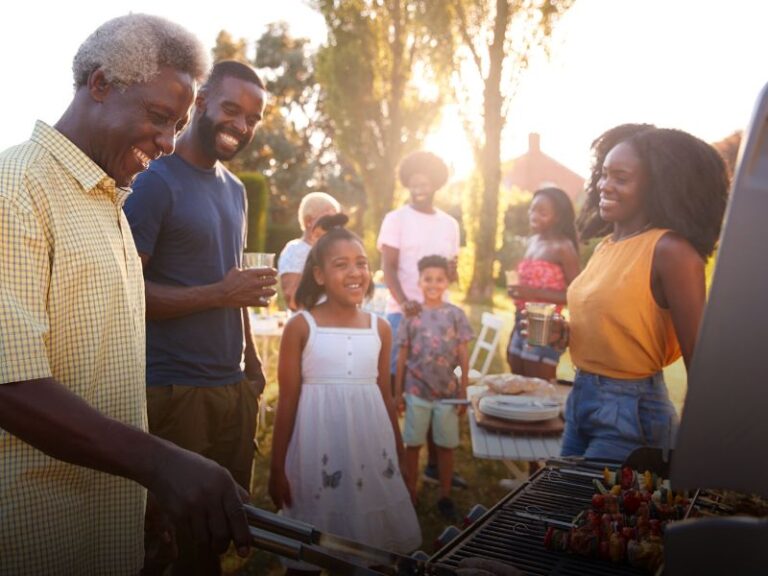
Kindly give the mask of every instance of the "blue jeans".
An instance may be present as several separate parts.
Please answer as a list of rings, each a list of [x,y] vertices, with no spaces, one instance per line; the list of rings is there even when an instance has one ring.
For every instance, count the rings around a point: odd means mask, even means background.
[[[392,333],[392,344],[390,365],[391,371],[391,375],[395,376],[397,368],[397,361],[399,352],[399,348],[396,344],[396,338],[400,323],[403,317],[403,313],[390,313],[386,315],[386,319],[390,325]]]
[[[583,456],[587,458],[622,461],[635,449],[643,446],[660,447],[672,447],[678,422],[677,415],[668,395],[668,391],[661,372],[645,379],[627,380],[606,377],[578,370],[576,375],[573,388],[566,403],[565,412],[566,423],[561,451],[561,456]]]

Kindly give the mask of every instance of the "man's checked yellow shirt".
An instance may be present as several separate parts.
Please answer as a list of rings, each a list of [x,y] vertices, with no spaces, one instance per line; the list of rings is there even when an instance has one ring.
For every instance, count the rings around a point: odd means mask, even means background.
[[[123,422],[146,429],[144,291],[141,266],[122,207],[127,191],[119,188],[89,157],[56,130],[38,121],[30,141],[0,154],[0,384],[52,377],[101,412]],[[127,480],[52,459],[0,428],[0,575],[21,574],[51,575],[58,574],[137,574],[143,562],[144,488]]]

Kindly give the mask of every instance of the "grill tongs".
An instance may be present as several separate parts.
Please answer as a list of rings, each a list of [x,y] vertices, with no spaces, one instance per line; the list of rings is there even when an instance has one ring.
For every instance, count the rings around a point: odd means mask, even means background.
[[[342,576],[388,575],[393,576],[420,576],[426,573],[425,563],[417,559],[383,550],[334,535],[322,532],[310,524],[291,519],[248,505],[244,505],[249,524],[253,543],[255,547],[295,560],[301,560]]]

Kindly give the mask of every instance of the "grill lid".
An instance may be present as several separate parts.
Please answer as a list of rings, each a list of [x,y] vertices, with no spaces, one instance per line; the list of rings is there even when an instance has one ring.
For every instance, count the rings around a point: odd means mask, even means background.
[[[751,122],[743,140],[724,225],[708,304],[705,311],[688,380],[689,386],[671,470],[671,481],[676,488],[722,488],[768,496],[768,416],[768,395],[764,390],[767,376],[762,369],[768,354],[768,327],[765,298],[768,293],[768,267],[765,229],[768,212],[768,85],[757,100]]]

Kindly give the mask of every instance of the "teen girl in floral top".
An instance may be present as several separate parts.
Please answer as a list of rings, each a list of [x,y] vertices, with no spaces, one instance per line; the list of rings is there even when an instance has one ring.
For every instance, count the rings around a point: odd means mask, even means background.
[[[550,346],[530,346],[522,335],[520,325],[522,311],[527,301],[546,302],[558,304],[558,313],[566,301],[566,289],[579,272],[579,261],[577,240],[574,222],[575,218],[573,207],[569,197],[559,188],[542,188],[534,194],[529,212],[529,222],[532,233],[528,240],[524,258],[517,267],[518,284],[508,286],[508,293],[515,301],[517,311],[513,330],[507,352],[508,362],[513,373],[550,380],[556,378],[556,369],[562,351]]]

